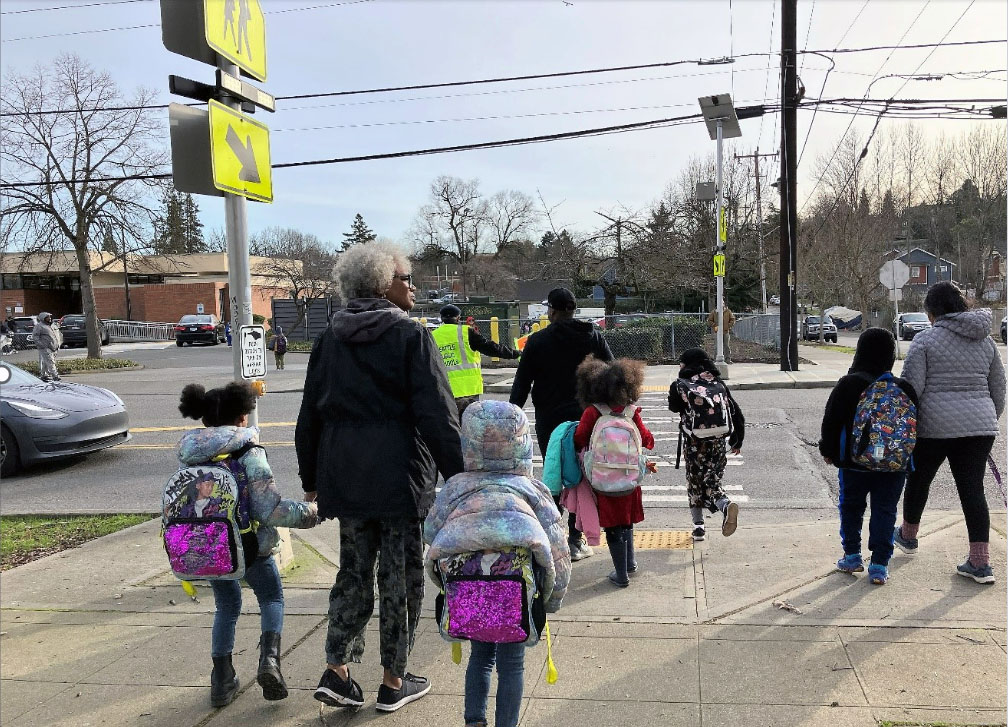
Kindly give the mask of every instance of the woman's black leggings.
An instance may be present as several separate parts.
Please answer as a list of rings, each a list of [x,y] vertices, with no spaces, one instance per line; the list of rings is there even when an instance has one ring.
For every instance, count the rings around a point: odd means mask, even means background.
[[[992,449],[995,437],[991,436],[975,436],[946,439],[918,438],[914,452],[914,471],[909,474],[905,490],[903,508],[905,521],[911,524],[919,524],[928,498],[930,486],[940,466],[947,459],[957,488],[969,535],[969,542],[988,542],[990,521],[988,508],[983,485],[987,458]]]

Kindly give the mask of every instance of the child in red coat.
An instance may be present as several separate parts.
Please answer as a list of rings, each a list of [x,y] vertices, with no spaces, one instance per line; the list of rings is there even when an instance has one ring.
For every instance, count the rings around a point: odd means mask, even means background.
[[[630,359],[623,358],[607,363],[590,356],[578,367],[576,374],[578,399],[585,409],[573,436],[576,451],[583,452],[589,445],[593,430],[602,413],[596,405],[606,405],[615,414],[622,414],[627,406],[632,406],[640,397],[644,380],[644,363]],[[605,529],[607,543],[615,568],[608,579],[617,587],[628,587],[629,575],[637,571],[633,542],[633,525],[644,520],[641,486],[637,485],[630,494],[614,496],[596,492],[600,526]],[[654,448],[654,438],[641,419],[640,408],[636,407],[632,419],[640,434],[643,448],[650,450]],[[648,469],[653,472],[655,466],[649,462]]]

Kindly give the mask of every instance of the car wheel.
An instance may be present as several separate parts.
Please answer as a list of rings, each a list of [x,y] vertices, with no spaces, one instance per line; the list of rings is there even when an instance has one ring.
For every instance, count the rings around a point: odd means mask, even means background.
[[[0,428],[0,456],[0,476],[4,477],[8,477],[16,473],[20,467],[20,460],[18,447],[15,439],[12,434],[5,425]]]
[[[102,339],[101,344],[103,346],[108,346],[110,343],[110,337],[107,335]]]
[[[184,342],[180,340],[176,340],[176,343],[177,347],[182,347],[184,346]]]

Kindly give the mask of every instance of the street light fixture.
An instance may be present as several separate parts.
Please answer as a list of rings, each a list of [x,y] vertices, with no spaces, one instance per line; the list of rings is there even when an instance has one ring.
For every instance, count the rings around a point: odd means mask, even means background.
[[[713,263],[717,289],[716,309],[717,313],[716,356],[715,362],[724,379],[728,377],[728,366],[724,357],[724,303],[725,245],[727,237],[727,224],[724,205],[723,172],[723,139],[728,138],[736,138],[741,136],[741,131],[730,94],[709,95],[698,99],[710,138],[717,141],[717,239]]]

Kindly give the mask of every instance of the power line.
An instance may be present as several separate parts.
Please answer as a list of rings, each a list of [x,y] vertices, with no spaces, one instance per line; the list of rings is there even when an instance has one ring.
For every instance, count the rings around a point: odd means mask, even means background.
[[[65,10],[69,9],[74,10],[81,8],[112,5],[116,5],[142,2],[146,2],[149,0],[108,0],[101,2],[79,3],[79,4],[50,7],[38,7],[18,10],[4,11],[0,12],[0,15],[16,15],[39,12]]]
[[[866,0],[836,44],[837,48],[841,45],[867,6],[870,0]],[[801,161],[810,136],[811,131],[815,121],[817,106],[810,121],[805,138],[798,156],[798,161],[797,166],[800,166]],[[830,69],[826,72],[819,95],[820,99],[823,96],[830,73],[835,69],[835,63],[830,59],[833,64]],[[801,59],[804,63],[804,54]],[[810,16],[810,27],[811,25],[811,14]]]
[[[777,3],[772,1],[772,16],[770,32],[769,47],[766,70],[764,89],[763,96],[766,98],[769,81],[771,64],[773,56],[773,41],[774,35],[773,31],[776,18],[776,11]],[[757,149],[760,146],[762,137],[764,120],[762,116],[760,122],[760,127],[757,140]],[[779,101],[779,93],[777,97]]]
[[[813,1],[810,12],[805,41],[804,44],[807,47],[814,15],[816,0]],[[803,71],[805,59],[803,55],[801,61],[798,72],[799,74]]]
[[[68,31],[41,35],[19,37],[2,39],[0,43],[15,42],[91,34],[161,27],[161,23],[150,23],[138,25]],[[303,7],[264,11],[268,15],[274,15],[342,6],[374,2],[374,0],[345,0],[341,2],[335,2]],[[146,1],[147,0],[116,0],[106,3],[93,3],[94,5],[111,4]],[[64,6],[57,8],[43,8],[37,10],[50,10],[67,9],[88,6],[83,5],[79,6]],[[25,12],[32,12],[29,10],[22,11],[8,11],[12,13]],[[196,2],[199,0],[187,0],[187,2]]]
[[[815,184],[812,191],[799,211],[799,215],[808,206],[833,163],[843,144],[844,139],[854,123],[856,116],[852,116],[849,124],[841,136],[834,151]],[[865,98],[869,94],[872,85],[885,65],[902,42],[904,40],[930,4],[931,0],[925,0],[919,12],[911,22],[895,45],[876,70],[865,92]],[[851,178],[859,163],[858,161],[852,169]],[[867,153],[867,143],[864,152],[861,158]],[[872,131],[872,137],[877,127],[877,123]]]

